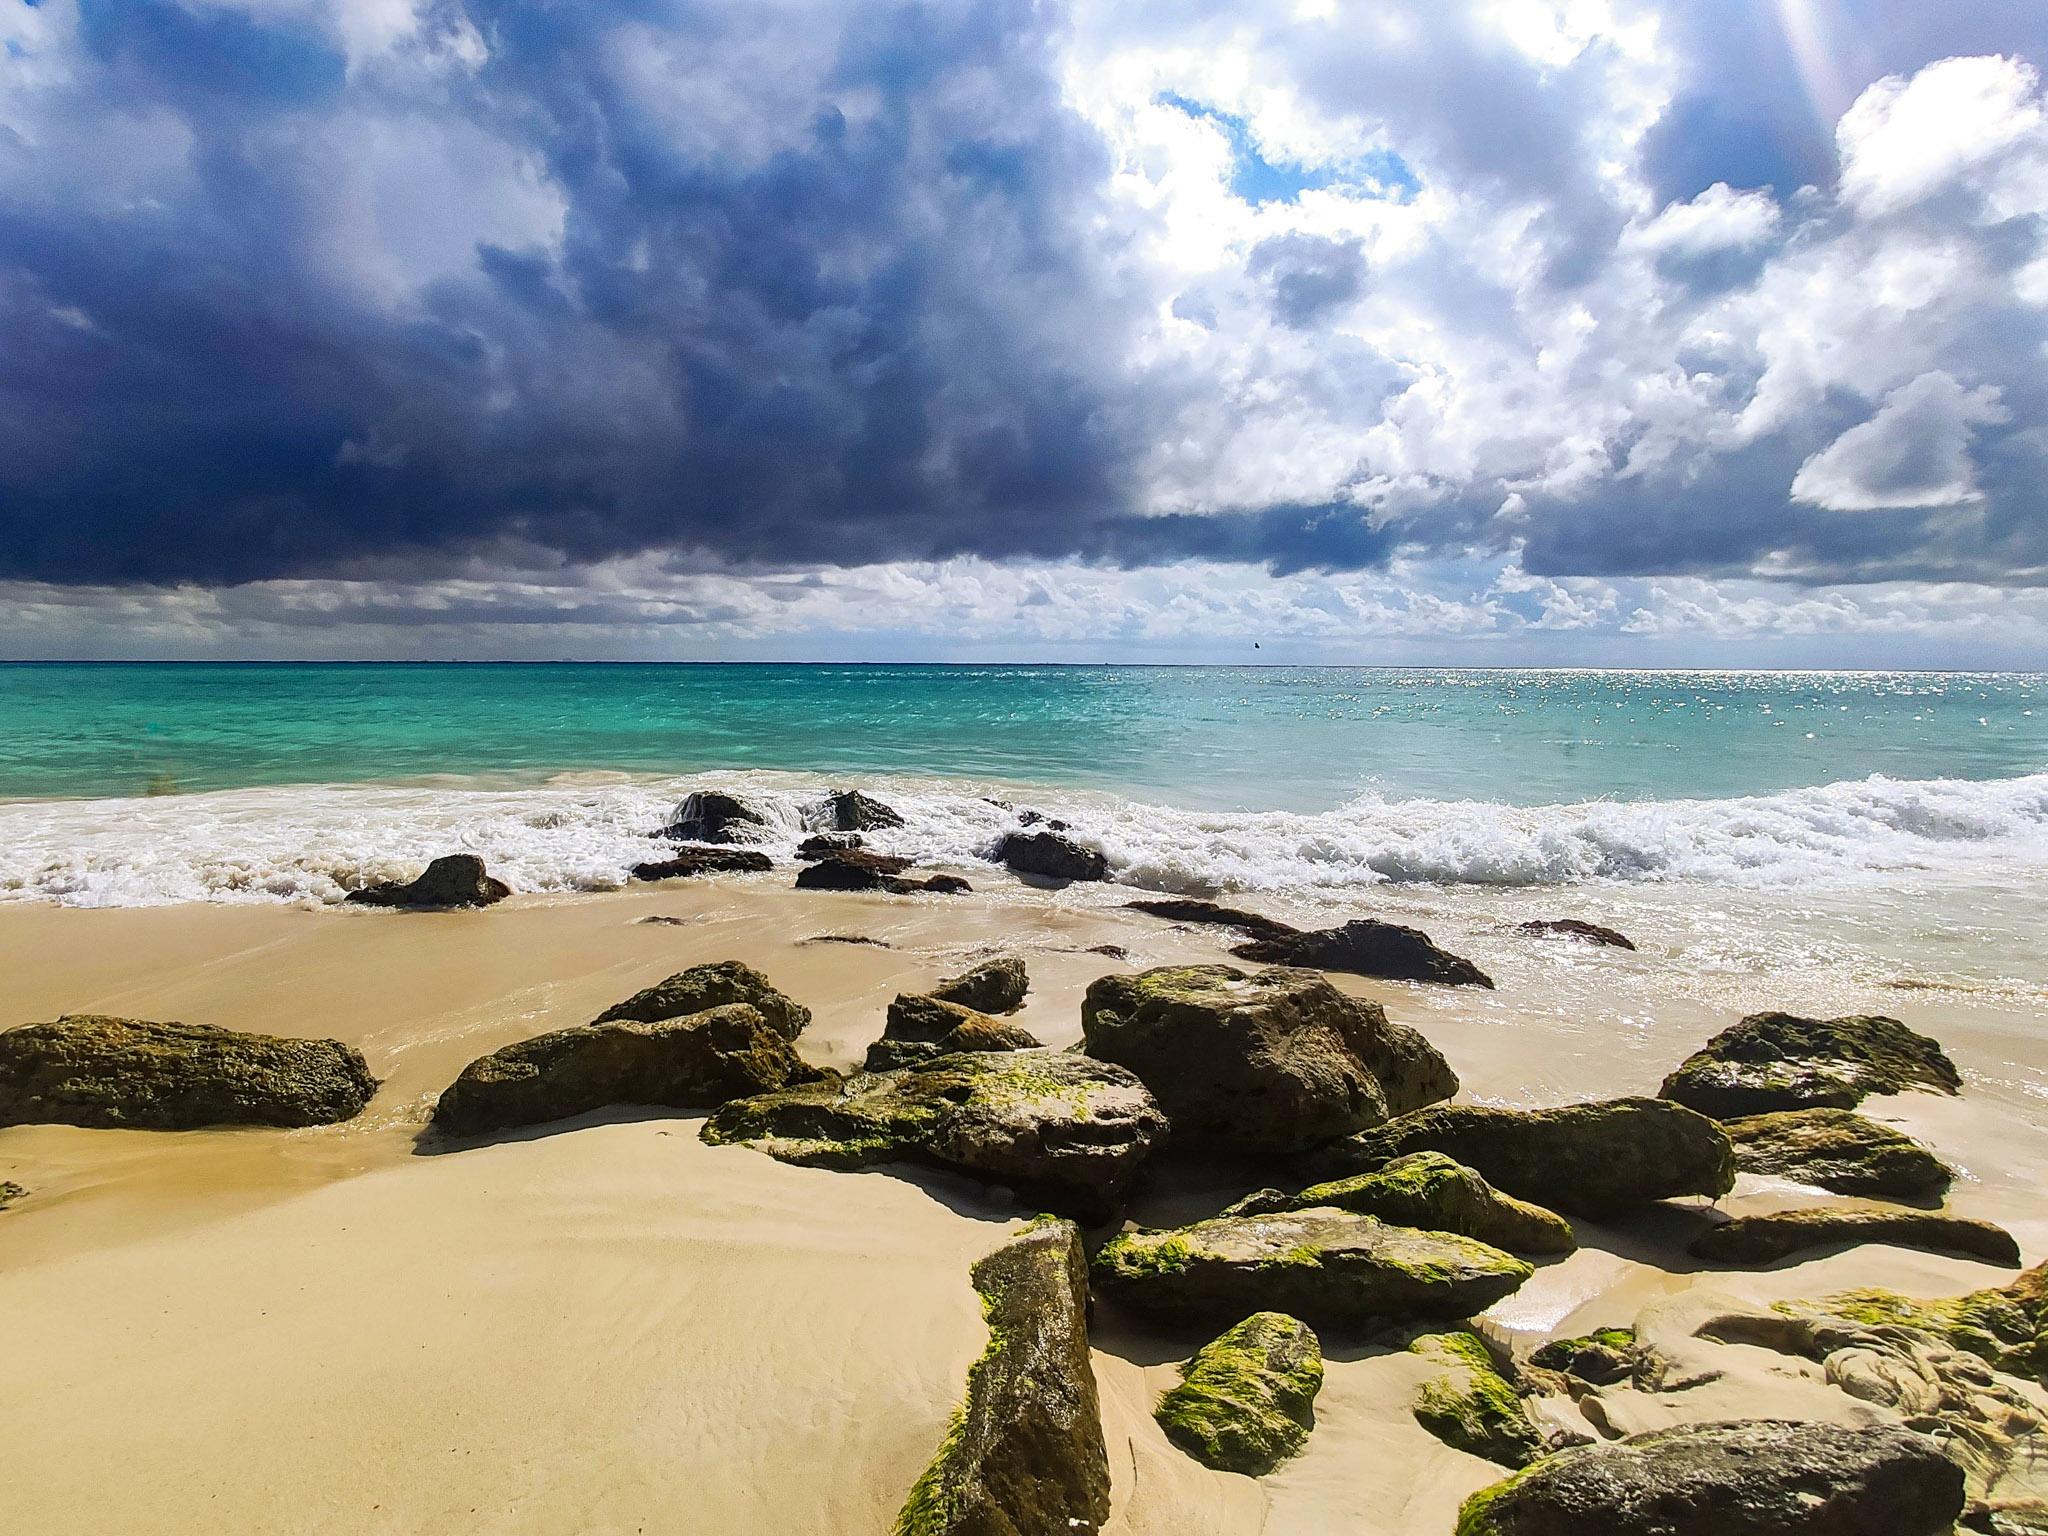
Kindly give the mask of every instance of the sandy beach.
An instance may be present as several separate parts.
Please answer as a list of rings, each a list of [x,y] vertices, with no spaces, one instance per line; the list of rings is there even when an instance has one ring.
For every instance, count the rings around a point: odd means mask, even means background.
[[[1033,988],[1016,1020],[1051,1046],[1078,1039],[1081,991],[1108,971],[1221,959],[1223,934],[1015,887],[952,898],[793,892],[778,875],[695,881],[433,914],[215,906],[80,910],[28,905],[0,909],[0,967],[10,979],[3,1026],[92,1010],[357,1044],[383,1085],[359,1119],[309,1130],[152,1133],[35,1126],[0,1130],[0,1174],[30,1191],[0,1217],[0,1313],[10,1320],[0,1497],[18,1529],[42,1532],[884,1532],[942,1432],[984,1336],[966,1269],[1031,1213],[966,1180],[897,1168],[857,1174],[787,1166],[746,1148],[704,1146],[694,1117],[621,1110],[438,1154],[420,1136],[434,1097],[474,1056],[543,1030],[586,1022],[605,1006],[691,963],[741,958],[814,1011],[801,1053],[817,1066],[856,1065],[890,997],[998,951],[1025,958]],[[1305,1455],[1259,1481],[1207,1470],[1167,1443],[1150,1405],[1200,1339],[1147,1325],[1102,1304],[1091,1333],[1116,1495],[1112,1531],[1397,1535],[1450,1530],[1460,1501],[1500,1471],[1425,1434],[1408,1409],[1422,1363],[1393,1342],[1326,1338],[1329,1368]],[[1746,1008],[1810,1002],[1797,975],[1684,983],[1684,925],[1635,927],[1636,954],[1531,942],[1476,902],[1432,919],[1439,938],[1498,971],[1495,993],[1334,978],[1427,1034],[1459,1070],[1466,1101],[1523,1106],[1640,1091]],[[1705,1217],[1673,1201],[1620,1228],[1577,1222],[1580,1244],[1481,1319],[1490,1336],[1519,1346],[1672,1308],[1703,1291],[1759,1302],[1874,1284],[1931,1297],[2007,1282],[2011,1270],[1874,1245],[1754,1272],[1701,1267],[1682,1248]],[[2033,1083],[2043,1067],[2022,1000],[1896,987],[1860,1000],[1938,1036],[1964,1072],[1963,1095],[1875,1098],[1864,1111],[1916,1134],[1962,1170],[1950,1208],[2005,1223],[2032,1264],[2048,1249],[2037,1193],[2048,1159]],[[1606,1394],[1630,1430],[1701,1419],[1772,1415],[1860,1422],[1884,1413],[1825,1384],[1816,1365],[1749,1346],[1692,1342],[1715,1366],[1694,1389]],[[1130,1214],[1153,1225],[1210,1214],[1236,1195],[1185,1170],[1140,1184]],[[1745,1174],[1722,1208],[1737,1212],[1812,1202],[1814,1193]],[[1357,909],[1400,918],[1401,902],[1360,900]]]

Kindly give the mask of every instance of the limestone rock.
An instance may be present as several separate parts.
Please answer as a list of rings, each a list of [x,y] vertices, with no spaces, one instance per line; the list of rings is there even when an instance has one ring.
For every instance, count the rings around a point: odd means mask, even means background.
[[[1232,955],[1260,963],[1344,972],[1381,979],[1422,981],[1493,988],[1492,979],[1471,961],[1442,949],[1420,930],[1371,919],[1357,919],[1335,928],[1258,938],[1232,948]]]
[[[1169,1439],[1197,1460],[1216,1470],[1260,1477],[1301,1451],[1313,1424],[1312,1406],[1324,1378],[1323,1358],[1315,1333],[1299,1320],[1278,1312],[1259,1312],[1234,1326],[1181,1366],[1182,1382],[1161,1395],[1154,1414]]]
[[[998,845],[995,857],[1014,871],[1054,881],[1102,881],[1108,878],[1106,858],[1100,851],[1086,846],[1060,832],[1048,831],[1006,834]]]
[[[510,887],[487,874],[483,860],[472,853],[443,856],[432,861],[421,875],[411,882],[387,881],[348,893],[344,900],[349,904],[429,910],[487,906],[510,896]]]
[[[1379,1170],[1311,1186],[1290,1197],[1268,1190],[1237,1203],[1227,1214],[1251,1214],[1318,1207],[1343,1209],[1399,1225],[1460,1234],[1518,1254],[1553,1255],[1572,1252],[1577,1245],[1570,1223],[1550,1211],[1499,1192],[1477,1173],[1441,1153],[1424,1151],[1397,1158]]]
[[[1873,1243],[1968,1255],[1993,1263],[2019,1265],[2021,1252],[2011,1235],[1993,1223],[1941,1213],[1886,1207],[1808,1207],[1737,1217],[1703,1231],[1687,1248],[1691,1256],[1723,1264],[1764,1265],[1810,1248],[1848,1244]]]
[[[349,1120],[362,1110],[378,1086],[359,1051],[336,1040],[286,1038],[176,1022],[158,1022],[98,1015],[68,1015],[51,1022],[29,1024],[0,1032],[0,1126],[45,1123],[90,1127],[183,1130],[235,1125],[301,1127]]]
[[[794,1040],[812,1020],[810,1010],[779,991],[762,973],[736,959],[702,964],[683,970],[605,1010],[592,1022],[600,1024],[624,1020],[653,1022],[686,1016],[729,1004],[744,1003],[754,1007],[775,1031]]]
[[[1722,1121],[1734,1147],[1737,1170],[1776,1175],[1842,1194],[1914,1199],[1938,1197],[1949,1188],[1954,1171],[1931,1151],[1903,1133],[1849,1110],[1819,1108],[1775,1112]]]
[[[1011,1013],[1021,1007],[1030,986],[1024,960],[1013,956],[1003,956],[978,963],[960,974],[940,981],[927,995],[941,1000],[956,1003],[985,1014]]]
[[[870,1046],[865,1063],[869,1072],[890,1071],[959,1052],[1001,1051],[1038,1048],[1040,1041],[1028,1031],[968,1007],[926,994],[899,994],[888,1007],[884,1035]]]
[[[1410,1344],[1410,1351],[1435,1363],[1440,1369],[1420,1385],[1413,1409],[1415,1418],[1433,1436],[1456,1449],[1513,1469],[1525,1466],[1545,1450],[1542,1437],[1513,1386],[1504,1377],[1479,1337],[1466,1330],[1420,1337]]]
[[[1954,1094],[1960,1087],[1960,1076],[1937,1042],[1886,1016],[1849,1016],[1822,1020],[1775,1012],[1752,1014],[1717,1035],[1664,1080],[1659,1095],[1721,1119],[1801,1108],[1854,1108],[1865,1095],[1895,1093],[1917,1088]]]
[[[655,881],[714,873],[764,873],[773,867],[771,858],[757,850],[708,846],[678,848],[670,859],[637,863],[631,870],[632,879],[643,881]]]

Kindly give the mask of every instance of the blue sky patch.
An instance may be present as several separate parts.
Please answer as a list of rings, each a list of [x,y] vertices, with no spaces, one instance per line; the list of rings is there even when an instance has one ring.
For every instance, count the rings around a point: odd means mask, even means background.
[[[1406,201],[1418,191],[1421,183],[1404,159],[1390,151],[1375,151],[1349,160],[1308,165],[1286,160],[1269,160],[1260,151],[1246,119],[1168,90],[1155,97],[1157,103],[1175,108],[1191,118],[1211,122],[1224,133],[1233,153],[1232,193],[1250,205],[1296,201],[1303,191],[1336,187],[1394,201]]]

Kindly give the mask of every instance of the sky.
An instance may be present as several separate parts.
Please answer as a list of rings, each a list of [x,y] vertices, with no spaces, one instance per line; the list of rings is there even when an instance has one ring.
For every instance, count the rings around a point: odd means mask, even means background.
[[[1626,665],[2048,667],[2048,7],[2037,0],[1229,0],[523,0],[0,0],[0,657],[1004,659]]]

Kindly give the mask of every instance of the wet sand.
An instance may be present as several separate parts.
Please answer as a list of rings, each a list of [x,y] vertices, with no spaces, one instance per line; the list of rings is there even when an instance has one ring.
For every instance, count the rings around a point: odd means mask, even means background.
[[[694,1118],[621,1113],[439,1156],[415,1146],[432,1098],[471,1058],[515,1038],[574,1023],[684,965],[746,959],[815,1013],[800,1049],[817,1064],[848,1066],[878,1032],[887,998],[1001,949],[1025,956],[1034,986],[1019,1021],[1055,1046],[1078,1038],[1080,992],[1110,969],[1223,958],[1226,932],[1182,929],[1104,904],[1009,890],[915,899],[791,892],[781,876],[511,902],[482,913],[418,914],[223,906],[82,910],[23,905],[0,909],[0,1026],[96,1010],[351,1041],[386,1083],[358,1121],[317,1130],[168,1134],[26,1127],[0,1131],[0,1173],[31,1193],[0,1216],[0,1312],[9,1330],[0,1403],[0,1506],[24,1532],[884,1532],[943,1429],[984,1334],[965,1270],[1023,1215],[962,1180],[893,1171],[836,1175],[699,1143]],[[1307,1454],[1260,1482],[1209,1472],[1166,1444],[1148,1410],[1197,1339],[1155,1332],[1102,1307],[1094,1331],[1121,1533],[1407,1536],[1449,1531],[1457,1503],[1500,1471],[1432,1440],[1407,1412],[1419,1363],[1384,1343],[1327,1339],[1331,1366]],[[1764,970],[1704,985],[1649,910],[1634,915],[1637,955],[1528,941],[1477,902],[1462,919],[1434,910],[1428,927],[1497,972],[1495,994],[1334,979],[1431,1035],[1480,1102],[1532,1104],[1653,1090],[1661,1073],[1747,1007],[1804,1005],[1801,976]],[[1866,1104],[1963,1167],[1951,1208],[2007,1223],[2033,1264],[2048,1250],[2038,1008],[1917,986],[1844,998],[1831,982],[1831,1010],[1888,1011],[1941,1038],[1967,1079],[1961,1099],[1909,1095]],[[1700,1269],[1681,1254],[1704,1215],[1676,1202],[1616,1230],[1580,1223],[1581,1251],[1544,1269],[1484,1321],[1503,1339],[1581,1332],[1705,1290],[1758,1301],[1876,1283],[1931,1296],[2004,1281],[2009,1270],[1871,1246],[1752,1274]],[[1631,1426],[1741,1414],[1872,1417],[1801,1362],[1739,1346],[1706,1345],[1722,1375],[1688,1392],[1621,1395]],[[1143,1192],[1135,1216],[1186,1219],[1229,1198],[1186,1178]],[[1764,1209],[1819,1197],[1746,1176],[1724,1209]],[[828,933],[869,935],[890,946],[805,942]],[[1357,909],[1402,918],[1398,904],[1361,898]]]

